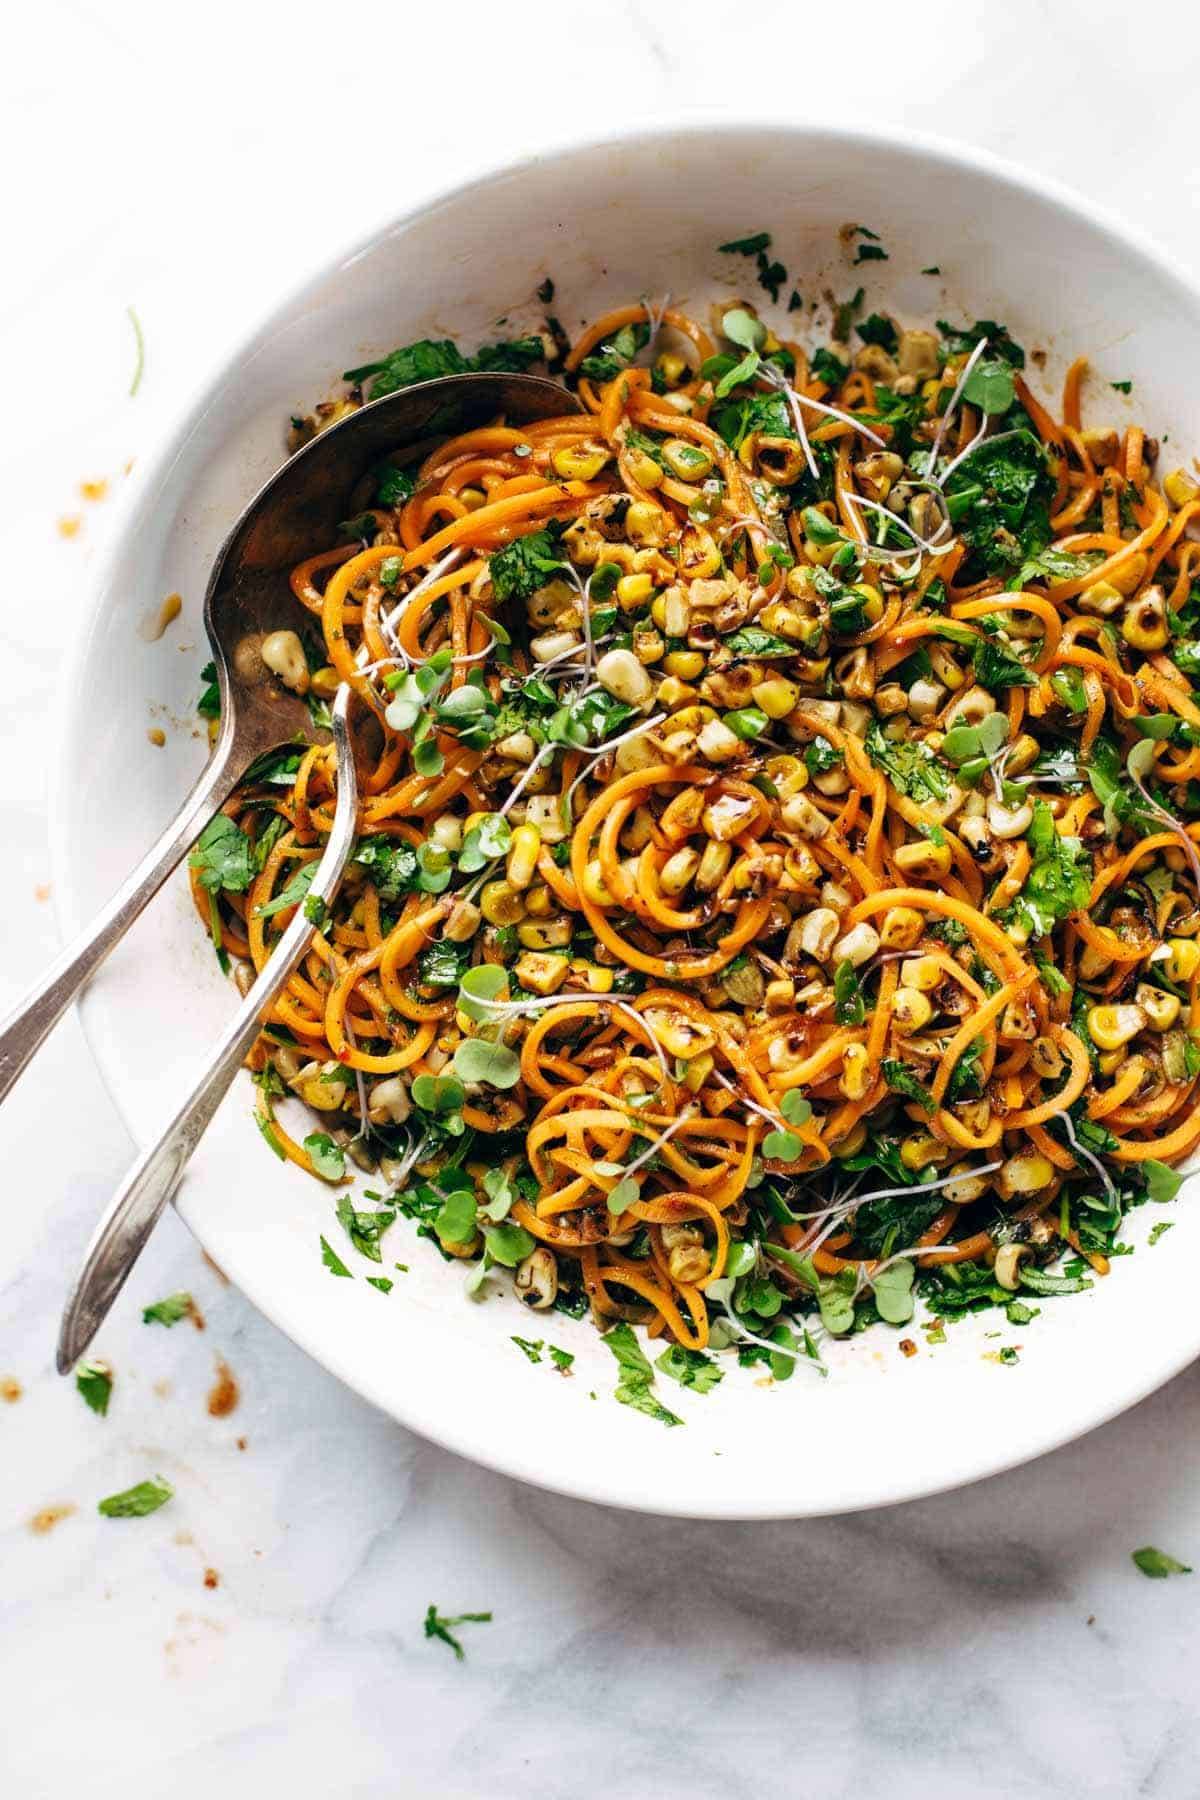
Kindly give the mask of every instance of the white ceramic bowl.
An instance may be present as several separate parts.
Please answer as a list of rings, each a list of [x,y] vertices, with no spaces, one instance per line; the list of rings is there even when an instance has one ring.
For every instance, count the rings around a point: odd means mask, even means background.
[[[1200,444],[1196,393],[1178,377],[1200,364],[1200,299],[1155,253],[1075,199],[962,149],[781,125],[674,131],[551,153],[424,203],[309,279],[231,355],[140,477],[114,551],[98,583],[65,708],[54,818],[56,892],[69,930],[93,914],[175,808],[206,754],[193,709],[204,659],[199,606],[211,560],[228,526],[281,457],[285,418],[334,390],[340,370],[419,335],[457,335],[467,347],[540,315],[532,290],[549,272],[566,329],[630,296],[670,294],[695,310],[740,287],[759,298],[750,263],[717,252],[719,242],[766,228],[805,301],[866,285],[868,300],[909,320],[997,318],[1050,358],[1033,385],[1053,396],[1066,358],[1085,351],[1098,366],[1090,416],[1120,422],[1130,407],[1107,383],[1132,378],[1139,419],[1171,437],[1176,461]],[[629,1507],[705,1517],[794,1516],[867,1507],[952,1486],[1034,1456],[1105,1420],[1167,1379],[1200,1350],[1190,1271],[1200,1234],[1187,1202],[1133,1216],[1136,1252],[1088,1295],[1045,1303],[1034,1326],[1017,1332],[996,1313],[952,1327],[947,1344],[904,1359],[889,1329],[832,1348],[827,1380],[800,1369],[787,1385],[767,1386],[735,1368],[712,1395],[670,1394],[687,1427],[671,1431],[611,1401],[615,1364],[589,1325],[525,1312],[507,1296],[472,1305],[462,1297],[461,1275],[400,1221],[387,1238],[387,1259],[410,1264],[386,1298],[360,1279],[371,1271],[341,1240],[329,1192],[268,1155],[251,1121],[251,1089],[242,1077],[193,1161],[178,1207],[207,1250],[267,1315],[341,1378],[406,1424],[468,1456],[545,1487]],[[177,877],[93,985],[84,1007],[85,1029],[117,1104],[140,1143],[154,1133],[233,1004]],[[546,1336],[576,1353],[572,1378],[529,1364],[510,1340],[512,1332]],[[184,595],[184,617],[159,644],[144,643],[136,627],[170,590]],[[878,231],[889,257],[854,268],[837,228],[851,221]],[[361,1278],[333,1279],[319,1259],[318,1233],[329,1235]],[[1143,1245],[1155,1214],[1178,1226],[1152,1253]],[[1019,1339],[1020,1364],[1003,1367],[984,1353]],[[153,722],[175,721],[165,753],[146,742]]]

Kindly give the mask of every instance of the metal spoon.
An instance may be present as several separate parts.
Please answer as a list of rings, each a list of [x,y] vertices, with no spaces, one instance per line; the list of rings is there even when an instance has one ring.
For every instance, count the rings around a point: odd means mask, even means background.
[[[306,707],[277,687],[246,646],[295,616],[288,572],[315,545],[336,541],[338,520],[348,511],[355,486],[389,451],[463,428],[499,413],[525,421],[579,409],[575,400],[558,385],[537,377],[485,374],[443,378],[370,404],[315,440],[274,476],[247,509],[218,556],[205,598],[204,619],[218,672],[223,723],[212,761],[175,820],[86,937],[68,953],[0,1033],[0,1099],[82,984],[175,866],[204,816],[229,795],[256,756],[284,741],[313,735]],[[301,907],[220,1041],[206,1070],[155,1146],[140,1158],[97,1228],[65,1310],[57,1356],[59,1371],[67,1373],[103,1321],[261,1025],[261,1018],[306,950],[314,928]],[[332,710],[338,768],[338,796],[332,833],[309,892],[316,900],[331,900],[353,845],[357,810],[357,784],[348,728],[349,690],[343,686]]]
[[[220,550],[205,598],[204,625],[218,671],[222,726],[210,760],[176,815],[97,918],[66,950],[0,1025],[0,1102],[69,1005],[162,885],[211,816],[229,796],[257,756],[290,741],[317,737],[306,703],[280,686],[253,653],[237,657],[239,646],[255,647],[269,631],[295,625],[297,604],[289,589],[288,572],[307,554],[339,540],[338,523],[354,512],[355,488],[392,451],[485,422],[500,412],[521,423],[580,410],[575,397],[551,380],[525,375],[489,373],[438,378],[370,403],[314,439],[287,462],[254,498]]]

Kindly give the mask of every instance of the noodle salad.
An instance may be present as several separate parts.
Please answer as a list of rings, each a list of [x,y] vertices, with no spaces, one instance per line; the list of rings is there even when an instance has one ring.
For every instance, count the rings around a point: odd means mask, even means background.
[[[436,374],[549,365],[586,409],[518,428],[502,420],[400,453],[371,474],[358,514],[293,572],[297,622],[260,645],[264,666],[321,711],[343,681],[362,701],[360,834],[342,889],[266,1023],[251,1059],[259,1127],[273,1152],[338,1189],[331,1271],[353,1251],[388,1290],[381,1242],[399,1216],[464,1270],[471,1295],[507,1280],[534,1312],[590,1313],[622,1364],[621,1398],[669,1422],[633,1324],[664,1341],[660,1369],[701,1392],[722,1378],[721,1349],[782,1379],[821,1360],[824,1339],[926,1314],[930,1342],[959,1314],[999,1306],[1014,1325],[1108,1275],[1129,1208],[1175,1197],[1178,1164],[1199,1143],[1200,819],[1200,485],[1183,469],[1160,475],[1159,447],[1136,426],[1083,425],[1084,361],[1071,366],[1057,417],[1026,384],[1024,351],[999,323],[912,325],[862,310],[859,293],[815,350],[772,330],[747,301],[700,319],[668,302],[631,301],[567,340],[559,325],[467,355],[447,340],[417,342],[347,376],[348,393],[293,424],[293,446],[370,398]],[[306,895],[335,807],[332,747],[320,742],[263,758],[192,852],[198,912],[245,991]],[[364,1199],[348,1188],[356,1167],[375,1178]]]

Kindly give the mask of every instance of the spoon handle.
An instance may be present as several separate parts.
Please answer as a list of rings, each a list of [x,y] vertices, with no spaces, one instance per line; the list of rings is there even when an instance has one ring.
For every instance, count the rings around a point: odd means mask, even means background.
[[[63,1314],[57,1350],[57,1369],[65,1375],[87,1348],[112,1305],[261,1028],[265,1013],[307,950],[322,906],[332,899],[354,844],[357,813],[357,778],[347,724],[348,689],[343,686],[332,712],[337,761],[337,798],[332,831],[303,905],[298,907],[283,936],[215,1048],[201,1076],[156,1143],[139,1158],[99,1222]]]
[[[0,1025],[0,1102],[56,1023],[168,877],[209,818],[232,792],[239,774],[236,760],[227,750],[225,756],[217,755],[206,767],[178,813],[98,916],[63,952]]]

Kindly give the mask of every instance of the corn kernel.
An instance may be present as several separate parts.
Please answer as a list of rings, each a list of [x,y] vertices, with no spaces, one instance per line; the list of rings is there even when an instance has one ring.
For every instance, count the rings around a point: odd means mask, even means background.
[[[900,981],[901,986],[924,992],[931,992],[938,986],[942,978],[942,972],[936,960],[930,956],[923,956],[905,961],[901,966]]]
[[[663,471],[657,462],[643,451],[635,449],[627,454],[626,465],[630,475],[635,484],[645,490],[652,490],[660,486],[663,480]]]
[[[651,577],[644,573],[625,575],[619,579],[616,586],[617,598],[622,607],[628,610],[637,608],[650,599],[654,591]]]
[[[555,993],[562,987],[568,972],[568,960],[564,955],[527,950],[517,958],[513,971],[517,981],[523,989],[545,996]]]
[[[1175,937],[1167,940],[1168,956],[1165,967],[1168,978],[1174,982],[1189,982],[1200,965],[1200,942],[1191,938]]]
[[[881,943],[886,950],[907,950],[913,948],[921,936],[924,922],[921,914],[914,909],[905,907],[895,907],[886,912],[881,930]]]
[[[900,988],[894,996],[892,1006],[892,1021],[896,1029],[905,1034],[920,1031],[928,1024],[932,1016],[932,1006],[925,994],[914,988]]]
[[[1087,1020],[1088,1032],[1100,1051],[1116,1051],[1133,1039],[1146,1026],[1146,1015],[1139,1005],[1097,1005],[1089,1009]]]
[[[841,1091],[846,1100],[857,1101],[864,1098],[870,1085],[870,1059],[865,1045],[855,1043],[847,1046],[843,1056],[843,1063],[839,1081]],[[839,1155],[849,1154],[843,1147],[839,1146]]]
[[[570,920],[565,917],[556,917],[546,920],[526,921],[517,925],[518,940],[523,948],[538,951],[564,948],[570,941],[572,929]]]
[[[614,985],[614,973],[612,969],[589,962],[585,959],[571,959],[570,972],[577,982],[582,981],[588,991],[594,993],[610,993]]]
[[[695,681],[701,674],[705,665],[704,655],[698,651],[674,651],[667,654],[663,661],[664,672],[678,680],[688,682]]]
[[[931,1163],[940,1163],[950,1156],[950,1148],[926,1132],[918,1131],[905,1138],[900,1146],[900,1157],[905,1167],[913,1171],[921,1169]]]
[[[688,377],[689,367],[683,356],[674,351],[664,351],[656,358],[655,369],[665,386],[669,388],[677,387]]]
[[[781,720],[793,711],[799,698],[799,689],[794,683],[780,676],[774,676],[756,684],[752,690],[754,701],[771,720]]]
[[[1200,497],[1200,489],[1193,478],[1183,468],[1178,468],[1165,478],[1163,484],[1164,493],[1174,507],[1179,508]]]
[[[564,480],[592,481],[610,460],[610,451],[605,447],[593,446],[567,445],[552,451],[551,462],[555,473]]]
[[[536,870],[541,841],[537,828],[527,823],[516,827],[506,861],[506,877],[509,884],[515,890],[526,890],[532,882]]]
[[[662,445],[663,458],[669,470],[681,480],[692,483],[702,481],[711,473],[714,465],[712,455],[700,445],[683,438],[671,438]]]
[[[479,903],[483,916],[490,925],[501,926],[515,924],[526,915],[523,897],[506,880],[498,879],[486,883],[480,895]]]
[[[665,526],[663,510],[652,502],[635,502],[626,511],[624,528],[628,538],[634,544],[652,547],[663,543]]]

